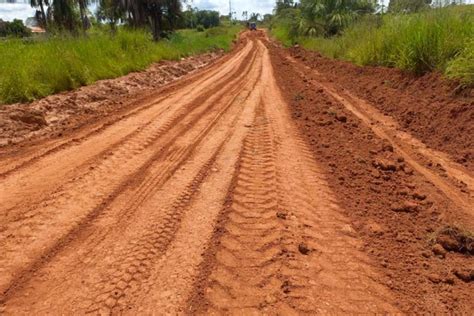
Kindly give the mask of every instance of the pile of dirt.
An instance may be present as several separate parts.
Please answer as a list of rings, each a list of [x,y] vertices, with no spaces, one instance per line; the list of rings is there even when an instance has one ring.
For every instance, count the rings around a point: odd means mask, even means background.
[[[376,69],[360,70],[353,65],[325,59],[298,49],[291,50],[292,55],[306,55],[295,64],[287,60],[288,51],[272,44],[268,44],[278,83],[288,104],[293,118],[312,150],[342,208],[351,221],[358,235],[364,242],[364,251],[368,253],[384,276],[383,281],[393,292],[401,310],[410,313],[469,313],[474,307],[472,300],[472,283],[466,281],[472,269],[472,257],[456,251],[444,251],[444,256],[438,256],[431,237],[449,223],[465,221],[464,215],[435,187],[406,163],[386,141],[377,137],[372,130],[327,93],[318,83],[317,77],[305,70],[305,64],[309,64],[328,74],[342,86],[347,87],[372,100],[379,98],[378,106],[383,109],[394,108],[391,114],[401,120],[403,111],[416,111],[421,118],[408,126],[410,130],[416,130],[420,137],[427,138],[429,127],[443,122],[444,127],[434,132],[435,143],[457,156],[461,150],[473,149],[467,136],[462,136],[450,143],[441,141],[442,135],[454,135],[454,131],[465,123],[465,128],[473,123],[465,119],[449,126],[446,112],[438,114],[423,102],[421,106],[412,108],[423,95],[422,91],[415,93],[416,89],[407,85],[407,92],[394,88],[386,87]],[[455,107],[465,107],[469,99],[449,97],[446,107],[448,112]],[[446,100],[448,92],[443,90],[436,98],[437,102]],[[391,80],[398,83],[403,81],[401,74]],[[465,109],[468,115],[473,115],[472,109]],[[384,75],[390,78],[390,70]],[[428,122],[430,116],[436,122]]]
[[[316,69],[329,79],[360,97],[367,100],[381,111],[397,120],[401,127],[415,136],[431,147],[448,153],[459,163],[464,164],[470,171],[474,170],[474,109],[474,89],[463,88],[457,83],[443,79],[440,74],[432,73],[419,77],[405,73],[399,70],[382,67],[360,67],[351,63],[322,57],[319,53],[307,51],[299,47],[294,47],[289,50],[292,56],[312,68]]]
[[[132,100],[139,95],[147,94],[160,87],[209,64],[222,55],[222,51],[215,52],[187,58],[180,61],[164,61],[154,64],[142,72],[135,72],[119,78],[99,81],[89,86],[82,87],[76,90],[53,95],[31,103],[23,104],[0,105],[0,147],[21,143],[29,139],[45,137],[60,137],[65,133],[92,121],[96,118],[101,118],[125,106],[128,100]]]

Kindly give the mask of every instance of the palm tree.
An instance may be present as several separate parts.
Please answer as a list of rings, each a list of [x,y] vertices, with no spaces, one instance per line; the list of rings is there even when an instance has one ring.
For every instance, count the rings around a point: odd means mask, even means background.
[[[166,7],[167,5],[167,12],[166,17],[169,23],[171,31],[172,30],[174,30],[176,26],[178,20],[181,16],[182,8],[181,1],[179,0],[167,0]]]
[[[75,8],[75,2],[72,0],[52,0],[51,6],[50,6],[49,10],[52,10],[52,16],[55,24],[56,24],[61,28],[68,29],[66,30],[72,31],[76,30],[77,22],[74,10]]]
[[[77,0],[79,6],[80,16],[81,18],[83,31],[86,31],[89,26],[89,21],[86,13],[87,11],[87,6],[89,5],[90,1],[88,0]]]
[[[48,0],[30,0],[30,3],[31,7],[35,8],[39,7],[41,11],[42,19],[42,21],[38,21],[46,30],[47,28],[47,18],[44,6],[48,6],[49,4]]]
[[[371,12],[373,12],[375,5],[375,1],[365,0],[301,0],[300,8],[301,8],[302,19],[300,22],[300,31],[306,35],[322,35],[329,36],[337,34],[346,26],[361,14]]]

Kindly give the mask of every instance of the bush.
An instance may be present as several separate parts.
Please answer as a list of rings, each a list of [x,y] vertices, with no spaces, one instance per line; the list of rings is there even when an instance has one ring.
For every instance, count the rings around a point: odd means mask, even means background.
[[[9,36],[14,37],[27,37],[31,35],[31,31],[24,25],[22,20],[21,20],[16,19],[11,22],[7,22],[0,20],[0,37],[5,37]]]
[[[18,39],[11,39],[0,42],[0,103],[12,103],[22,101],[30,101],[51,94],[76,88],[82,85],[90,84],[98,80],[121,76],[130,72],[144,69],[152,63],[163,59],[174,60],[215,49],[229,49],[240,27],[220,29],[215,35],[189,30],[183,30],[171,35],[170,39],[161,41],[157,43],[153,42],[149,33],[139,30],[128,30],[121,27],[115,36],[93,30],[88,37],[75,37],[67,36],[26,42]]]
[[[200,32],[204,32],[205,29],[204,28],[202,25],[198,25],[196,28],[197,31]]]

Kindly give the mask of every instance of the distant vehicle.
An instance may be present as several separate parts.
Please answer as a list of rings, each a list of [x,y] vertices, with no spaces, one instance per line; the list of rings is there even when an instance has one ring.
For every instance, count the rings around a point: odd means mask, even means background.
[[[256,22],[251,22],[249,28],[251,28],[249,29],[253,31],[257,30],[257,27]]]

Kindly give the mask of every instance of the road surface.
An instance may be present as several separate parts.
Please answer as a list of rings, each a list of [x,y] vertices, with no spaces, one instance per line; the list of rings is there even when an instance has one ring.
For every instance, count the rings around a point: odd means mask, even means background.
[[[393,293],[382,280],[382,275],[366,252],[348,217],[344,215],[337,197],[328,184],[327,178],[294,123],[276,80],[265,37],[244,35],[242,45],[232,53],[210,66],[169,85],[159,93],[142,100],[118,119],[100,128],[80,131],[73,137],[49,144],[39,152],[7,159],[1,167],[0,244],[0,312],[6,314],[153,314],[288,314],[399,313]],[[410,138],[400,138],[385,124],[375,124],[375,134],[390,140],[407,162],[449,196],[458,207],[469,214],[473,201],[459,193],[451,184],[417,163],[412,154],[414,150]],[[345,104],[368,125],[376,113],[356,108],[333,88],[327,84],[324,89]],[[458,170],[448,158],[438,157],[427,149],[422,153],[445,164],[448,173],[463,180],[472,188],[472,178]]]

